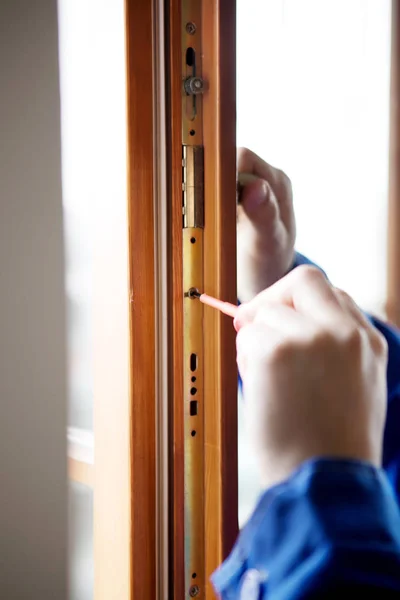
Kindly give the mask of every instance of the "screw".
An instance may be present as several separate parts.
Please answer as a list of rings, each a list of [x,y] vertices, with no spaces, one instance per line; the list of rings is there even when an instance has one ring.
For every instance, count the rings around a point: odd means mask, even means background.
[[[194,32],[195,34],[197,28],[196,27],[195,23],[191,22],[188,22],[186,25],[186,32],[190,35],[194,35]]]
[[[191,287],[188,291],[184,293],[184,297],[192,299],[196,298],[200,298],[201,294],[197,288]]]
[[[187,297],[191,298],[189,299],[199,298],[201,294],[200,293],[197,288],[193,288],[193,287],[189,289],[187,293]]]
[[[194,585],[190,587],[189,592],[189,596],[192,597],[196,597],[199,593],[200,591],[199,586],[195,585]]]
[[[184,81],[184,85],[185,91],[188,95],[193,95],[198,94],[203,92],[205,88],[205,85],[203,79],[199,77],[189,77]]]

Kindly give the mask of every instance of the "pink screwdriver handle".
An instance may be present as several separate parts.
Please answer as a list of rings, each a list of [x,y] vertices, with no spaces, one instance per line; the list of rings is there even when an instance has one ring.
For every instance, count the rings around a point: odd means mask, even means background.
[[[199,298],[201,302],[216,309],[229,316],[235,318],[238,307],[231,303],[222,301],[206,294],[201,294],[200,298]]]

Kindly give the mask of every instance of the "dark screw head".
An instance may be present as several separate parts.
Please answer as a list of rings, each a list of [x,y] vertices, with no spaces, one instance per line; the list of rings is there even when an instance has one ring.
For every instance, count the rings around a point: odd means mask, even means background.
[[[184,85],[185,91],[188,95],[193,95],[203,93],[205,90],[205,85],[203,79],[199,77],[189,77],[184,81]]]
[[[194,585],[190,587],[189,592],[189,596],[192,597],[196,597],[199,593],[200,591],[199,586],[195,585]]]
[[[197,298],[199,298],[201,295],[197,288],[190,288],[187,293],[187,296],[192,299]]]
[[[196,27],[195,23],[191,22],[188,22],[186,25],[186,32],[191,35],[193,35],[196,31]]]

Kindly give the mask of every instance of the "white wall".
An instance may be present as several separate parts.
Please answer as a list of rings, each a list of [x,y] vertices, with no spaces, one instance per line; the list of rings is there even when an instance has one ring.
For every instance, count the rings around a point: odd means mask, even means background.
[[[1,288],[0,299],[0,598],[12,600],[63,600],[66,596],[66,397],[64,310],[64,279],[60,158],[60,129],[57,45],[57,6],[55,0],[32,2],[17,0],[2,0],[0,7],[0,275]]]

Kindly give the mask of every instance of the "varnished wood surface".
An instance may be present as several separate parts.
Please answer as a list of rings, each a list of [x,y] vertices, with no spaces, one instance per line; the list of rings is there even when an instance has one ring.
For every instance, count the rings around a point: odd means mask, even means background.
[[[203,100],[203,130],[205,165],[204,289],[208,293],[232,302],[236,302],[236,78],[235,54],[236,10],[235,4],[226,0],[203,0],[202,27],[203,34],[202,45],[203,75],[209,86]],[[204,483],[205,495],[204,513],[205,523],[205,559],[207,579],[231,549],[237,534],[237,376],[235,356],[235,336],[231,319],[205,307],[204,314],[205,362],[204,367],[204,402],[205,434],[204,455],[206,474]],[[183,338],[182,239],[181,146],[182,142],[181,99],[181,19],[179,0],[169,0],[169,30],[170,161],[171,293],[171,321],[173,345],[171,360],[171,392],[173,415],[173,459],[171,465],[173,477],[173,521],[171,535],[172,543],[174,580],[173,599],[180,600],[185,597],[184,581],[183,480],[184,445],[183,440],[183,357],[182,342]],[[205,597],[209,600],[214,597],[212,586],[207,583]]]
[[[169,28],[167,36],[168,78],[169,118],[167,118],[168,127],[169,191],[169,222],[170,236],[169,241],[170,289],[169,295],[170,301],[170,338],[172,342],[169,365],[170,385],[171,433],[171,508],[170,544],[172,572],[170,597],[179,600],[185,597],[184,578],[184,443],[183,362],[183,302],[182,205],[182,137],[181,56],[181,0],[170,0],[168,4],[169,12],[168,16]]]
[[[203,111],[203,131],[205,151],[205,181],[206,199],[205,203],[204,260],[205,292],[227,301],[236,303],[236,60],[236,5],[229,0],[203,0],[203,76],[209,83],[209,92],[204,96]],[[205,419],[206,502],[205,507],[206,531],[206,574],[211,574],[228,554],[236,538],[238,513],[237,464],[237,381],[235,335],[231,319],[211,309],[205,309],[204,327],[206,344],[205,387],[207,401]],[[208,583],[207,598],[213,597],[212,587]]]
[[[128,116],[128,179],[130,330],[131,433],[131,583],[133,600],[155,599],[156,577],[156,452],[155,325],[154,224],[153,200],[154,163],[153,132],[153,41],[152,2],[126,0],[127,80]]]

